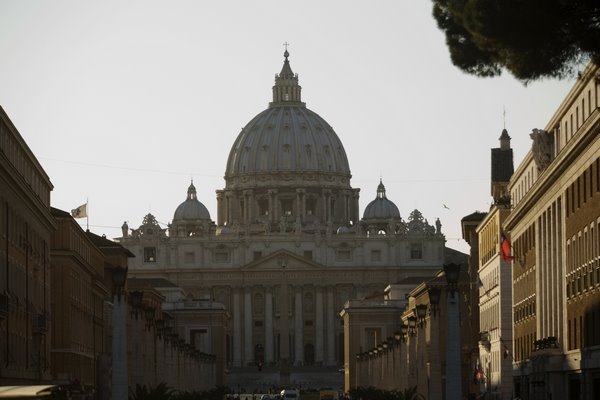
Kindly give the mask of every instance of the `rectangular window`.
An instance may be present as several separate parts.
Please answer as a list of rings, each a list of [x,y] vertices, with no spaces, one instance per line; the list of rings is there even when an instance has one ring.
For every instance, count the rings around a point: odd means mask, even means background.
[[[410,257],[412,259],[422,259],[422,244],[420,243],[413,243],[411,244]]]
[[[263,325],[263,321],[261,320],[255,320],[254,322],[254,326],[257,327],[262,327]]]
[[[253,254],[253,259],[254,261],[259,260],[262,256],[262,252],[258,251],[255,251]]]
[[[144,262],[156,262],[156,248],[154,247],[144,247]]]
[[[305,250],[304,253],[304,258],[311,260],[313,259],[313,252],[309,250]]]
[[[214,255],[215,257],[215,262],[228,262],[229,260],[229,251],[217,250]]]
[[[314,326],[313,325],[313,321],[311,320],[306,320],[305,322],[305,326],[308,327]]]
[[[187,264],[191,264],[195,262],[195,253],[193,252],[185,252],[184,257],[184,262]]]
[[[376,262],[381,261],[381,250],[372,250],[371,253],[371,261],[375,261]]]
[[[339,261],[351,261],[352,259],[352,255],[351,250],[347,249],[341,249],[336,251],[336,260]]]

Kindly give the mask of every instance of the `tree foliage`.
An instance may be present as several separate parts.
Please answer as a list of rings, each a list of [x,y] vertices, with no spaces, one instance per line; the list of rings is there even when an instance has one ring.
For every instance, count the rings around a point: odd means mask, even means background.
[[[424,397],[418,393],[416,386],[402,390],[391,390],[391,391],[379,389],[372,386],[367,387],[359,387],[350,389],[349,393],[351,398],[357,400],[424,400]]]
[[[526,82],[543,78],[562,78],[574,75],[590,59],[598,63],[600,59],[600,2],[596,0],[433,0],[433,15],[440,29],[445,32],[447,44],[453,64],[465,72],[479,76],[497,76],[505,69],[511,72],[517,79]]]

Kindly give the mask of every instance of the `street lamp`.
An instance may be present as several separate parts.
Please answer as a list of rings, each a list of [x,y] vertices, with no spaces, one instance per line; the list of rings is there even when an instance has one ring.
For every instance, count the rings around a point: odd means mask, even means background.
[[[132,313],[135,319],[137,320],[140,313],[141,313],[142,307],[143,296],[143,292],[139,291],[134,291],[129,294],[129,298],[132,308]]]
[[[112,366],[112,399],[117,400],[127,400],[128,395],[127,347],[126,316],[126,306],[122,300],[120,295],[124,294],[127,277],[128,267],[117,267],[111,268],[111,277],[113,284],[113,317]]]
[[[447,283],[447,307],[448,323],[446,339],[446,400],[460,400],[462,397],[462,386],[460,377],[461,373],[460,352],[461,345],[460,342],[460,336],[459,315],[460,313],[458,301],[459,295],[456,299],[454,294],[458,289],[458,285],[460,269],[460,264],[449,263],[444,265],[445,276]]]
[[[401,326],[401,330],[402,340],[405,341],[408,333],[408,325],[406,324],[402,324]]]
[[[415,312],[417,320],[419,327],[422,327],[424,323],[427,313],[427,308],[428,308],[426,304],[418,304],[417,306],[416,304]]]
[[[147,330],[150,331],[152,327],[155,323],[155,308],[153,307],[146,307],[144,310],[145,313],[146,325]]]
[[[410,336],[414,336],[416,334],[416,330],[417,318],[413,315],[412,315],[408,317],[408,332]]]
[[[448,285],[448,288],[453,298],[454,296],[454,292],[457,291],[457,286],[459,278],[460,268],[459,264],[450,263],[443,266],[446,280]]]
[[[111,269],[111,276],[113,284],[113,295],[116,295],[118,300],[121,301],[121,294],[123,294],[127,276],[128,267],[122,267],[116,266]]]
[[[435,318],[437,312],[440,298],[440,292],[441,292],[439,287],[429,287],[428,290],[429,299],[430,303],[430,311],[433,315]]]

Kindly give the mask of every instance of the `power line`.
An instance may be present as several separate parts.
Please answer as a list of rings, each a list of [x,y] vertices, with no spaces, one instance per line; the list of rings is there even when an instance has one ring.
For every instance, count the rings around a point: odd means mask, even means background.
[[[92,167],[113,169],[120,170],[127,170],[141,172],[161,173],[168,174],[193,176],[214,177],[221,177],[221,175],[217,175],[205,174],[194,172],[188,172],[174,171],[151,169],[132,167],[119,166],[115,165],[104,164],[84,162],[79,161],[65,160],[44,157],[40,157],[40,159],[44,160],[64,163],[68,164],[81,165]]]

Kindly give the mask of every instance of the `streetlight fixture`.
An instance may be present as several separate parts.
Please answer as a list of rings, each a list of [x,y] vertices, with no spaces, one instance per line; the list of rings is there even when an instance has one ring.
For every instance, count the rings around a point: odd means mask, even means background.
[[[408,330],[409,328],[407,324],[402,324],[401,326],[401,330],[402,340],[405,341],[406,341],[407,333],[408,335]]]
[[[155,308],[153,307],[146,307],[144,310],[145,313],[146,325],[147,330],[150,331],[151,329],[155,324]]]
[[[427,315],[427,310],[428,308],[426,304],[418,304],[417,306],[416,304],[415,312],[417,320],[419,327],[422,327],[424,323],[425,319]]]
[[[460,270],[460,264],[449,263],[444,265],[444,272],[448,287],[447,292],[447,309],[448,323],[446,339],[446,400],[460,400],[462,396],[461,367],[461,359],[460,348],[461,350],[459,321],[460,315],[460,309],[458,301],[454,294],[458,289],[458,285]]]
[[[124,267],[116,266],[111,269],[111,276],[113,283],[113,295],[116,295],[119,302],[121,299],[121,294],[123,294],[127,276],[128,267]]]
[[[128,267],[115,266],[111,269],[111,277],[113,285],[113,313],[112,317],[113,321],[112,366],[112,398],[115,400],[127,400],[128,396],[128,385],[127,350],[126,311],[126,302],[121,300],[121,295],[125,293],[125,288],[127,277]]]
[[[416,333],[417,318],[413,315],[412,315],[408,317],[408,332],[410,336],[414,336]]]
[[[454,292],[457,291],[457,286],[459,278],[460,268],[459,264],[450,263],[443,266],[446,280],[448,285],[449,292],[451,293],[452,297],[454,297]]]
[[[165,324],[163,319],[157,319],[155,322],[156,333],[159,338],[161,338],[164,332]]]
[[[439,287],[428,287],[428,293],[430,304],[430,311],[433,315],[435,318],[437,312],[440,298],[440,295],[441,291]]]
[[[134,291],[129,294],[129,298],[132,308],[134,318],[137,320],[140,313],[141,313],[142,307],[143,296],[143,292],[139,291]]]

